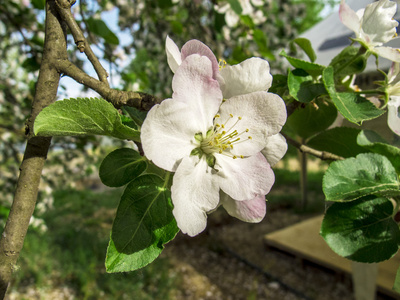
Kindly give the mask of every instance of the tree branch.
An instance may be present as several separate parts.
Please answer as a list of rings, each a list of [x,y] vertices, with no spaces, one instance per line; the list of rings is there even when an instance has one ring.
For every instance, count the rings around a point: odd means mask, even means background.
[[[29,222],[34,210],[36,202],[41,174],[50,144],[51,138],[43,137],[32,137],[34,120],[40,111],[45,107],[54,102],[57,92],[60,76],[56,69],[51,65],[51,61],[62,58],[67,58],[66,45],[66,38],[64,30],[61,25],[61,20],[57,14],[54,0],[47,0],[46,6],[45,42],[43,56],[43,60],[40,69],[35,96],[32,106],[32,113],[27,123],[26,132],[29,138],[23,160],[20,169],[20,174],[17,185],[13,203],[0,242],[0,299],[4,298],[14,269],[21,250],[22,250],[24,239],[28,230]]]
[[[81,53],[84,52],[89,60],[93,66],[99,78],[99,80],[108,86],[108,82],[107,79],[108,75],[106,71],[101,64],[92,50],[71,12],[71,6],[77,1],[73,0],[56,0],[57,7],[60,14],[62,18],[68,26],[73,36],[78,49]]]
[[[286,135],[282,133],[282,134],[286,139],[289,143],[298,148],[301,152],[310,154],[322,160],[344,160],[344,158],[342,157],[329,152],[316,150],[303,144],[302,144]]]
[[[72,78],[78,82],[96,91],[106,100],[113,104],[117,109],[125,105],[137,108],[137,109],[147,111],[156,104],[160,103],[161,100],[153,96],[148,94],[130,91],[123,91],[112,89],[106,84],[90,76],[66,59],[53,61],[55,66],[59,72]]]

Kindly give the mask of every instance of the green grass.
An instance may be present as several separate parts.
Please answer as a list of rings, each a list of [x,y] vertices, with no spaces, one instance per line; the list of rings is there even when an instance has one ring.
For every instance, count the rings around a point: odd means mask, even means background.
[[[25,287],[32,284],[37,288],[52,288],[66,286],[71,287],[76,293],[77,299],[169,299],[169,294],[179,280],[176,275],[171,276],[170,265],[166,259],[159,259],[144,269],[134,272],[126,273],[106,274],[104,263],[111,226],[122,190],[115,190],[98,193],[87,191],[65,190],[54,193],[55,200],[53,209],[38,217],[43,218],[48,228],[46,232],[41,233],[36,230],[30,229],[24,243],[24,247],[18,263],[18,269],[14,274],[12,289],[19,291]]]

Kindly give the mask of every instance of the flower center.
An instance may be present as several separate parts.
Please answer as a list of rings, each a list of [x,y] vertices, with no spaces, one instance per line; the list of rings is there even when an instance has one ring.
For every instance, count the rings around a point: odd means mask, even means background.
[[[253,139],[249,134],[250,130],[246,129],[240,132],[236,129],[235,129],[242,119],[241,116],[236,117],[232,114],[223,122],[219,122],[220,116],[218,113],[214,118],[214,125],[207,133],[205,137],[203,137],[202,133],[196,133],[195,138],[199,143],[199,147],[194,149],[191,154],[193,155],[197,155],[201,158],[205,154],[207,162],[210,167],[214,167],[215,163],[215,159],[214,154],[217,153],[228,156],[234,159],[245,157],[242,155],[236,155],[232,153],[235,145]]]

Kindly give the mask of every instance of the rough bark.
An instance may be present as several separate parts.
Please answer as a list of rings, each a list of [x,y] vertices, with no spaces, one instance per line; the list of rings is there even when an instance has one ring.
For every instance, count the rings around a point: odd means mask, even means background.
[[[33,124],[36,117],[43,108],[55,101],[56,96],[59,83],[60,75],[51,62],[58,59],[64,59],[67,57],[65,32],[61,25],[60,18],[56,11],[54,0],[48,0],[46,4],[46,18],[45,33],[46,33],[43,57],[36,89],[35,97],[32,106],[32,113],[26,125],[26,132],[28,139],[17,185],[13,203],[0,242],[0,299],[4,298],[8,286],[25,238],[31,217],[35,207],[40,179],[42,170],[50,144],[51,138],[33,137]]]

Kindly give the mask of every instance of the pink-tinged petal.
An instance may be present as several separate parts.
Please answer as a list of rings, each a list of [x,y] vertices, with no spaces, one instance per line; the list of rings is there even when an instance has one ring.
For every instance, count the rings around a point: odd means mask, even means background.
[[[265,60],[260,58],[250,58],[237,65],[231,66],[227,66],[221,69],[220,73],[222,78],[223,79],[219,81],[224,98],[228,99],[234,96],[246,94],[258,91],[267,91],[270,87],[272,83],[272,78],[270,71],[269,63]]]
[[[260,153],[243,159],[239,158],[235,159],[221,154],[215,154],[216,162],[215,169],[219,170],[217,173],[219,180],[220,188],[231,197],[236,200],[245,200],[252,199],[259,195],[265,195],[270,191],[275,179],[273,172],[265,157]]]
[[[388,59],[394,62],[400,62],[400,49],[383,46],[379,46],[381,47],[376,47],[371,50],[377,54],[377,55]]]
[[[181,54],[178,47],[174,42],[169,36],[167,36],[166,41],[166,52],[168,64],[173,73],[175,73],[181,63],[182,63]]]
[[[381,45],[389,41],[393,38],[396,33],[396,27],[398,26],[398,22],[392,19],[396,12],[397,3],[387,0],[380,0],[380,1],[372,3],[366,6],[361,22],[362,26],[362,30],[364,37],[370,45],[375,46]]]
[[[280,134],[276,134],[267,138],[265,148],[261,151],[262,153],[265,157],[270,165],[273,166],[286,154],[288,146],[285,138]]]
[[[399,111],[400,103],[400,97],[396,96],[392,96],[389,101],[388,104],[388,125],[393,132],[400,136],[400,115]]]
[[[212,65],[210,61],[207,57],[194,54],[185,59],[175,74],[172,82],[173,94],[173,100],[185,103],[190,106],[194,116],[194,120],[193,121],[197,123],[198,132],[202,132],[204,136],[207,131],[213,126],[213,119],[217,112],[222,101],[222,93],[216,80],[212,78]]]
[[[213,76],[211,76],[215,79],[216,79],[219,72],[219,65],[217,60],[211,49],[203,43],[197,40],[191,40],[186,43],[182,46],[181,53],[182,61],[186,59],[187,57],[191,55],[196,54],[207,57],[210,60],[212,64]]]
[[[174,207],[173,213],[178,225],[182,232],[191,236],[195,236],[201,232],[206,228],[207,216],[207,212],[216,208],[219,202],[219,189],[218,184],[213,175],[214,170],[209,167],[204,159],[200,159],[196,156],[190,156],[183,159],[178,168],[173,179],[173,184],[171,188],[171,196]]]
[[[147,158],[154,162],[157,166],[166,170],[174,172],[182,158],[190,155],[191,151],[197,146],[194,143],[194,136],[198,131],[197,125],[194,121],[196,116],[187,104],[170,99],[166,99],[159,105],[154,106],[149,112],[141,128],[141,139],[144,152]]]
[[[264,195],[258,196],[250,200],[237,201],[233,199],[227,195],[223,193],[221,193],[220,201],[225,210],[229,213],[228,214],[239,219],[239,220],[252,223],[257,223],[261,221],[265,217],[266,213],[266,200]]]
[[[342,0],[340,5],[339,12],[339,17],[342,23],[347,27],[356,33],[357,38],[361,28],[361,22],[358,15],[357,16],[356,12],[351,9],[345,2],[345,0]]]
[[[215,123],[224,124],[228,134],[235,129],[240,135],[240,142],[234,144],[232,152],[238,156],[242,155],[247,156],[253,155],[261,151],[265,146],[266,138],[278,133],[286,121],[287,116],[286,107],[282,99],[278,95],[266,92],[256,92],[248,94],[232,97],[222,104],[219,112],[220,118],[215,119]],[[232,126],[233,128],[229,131]]]

